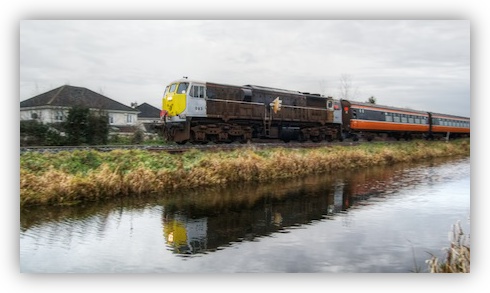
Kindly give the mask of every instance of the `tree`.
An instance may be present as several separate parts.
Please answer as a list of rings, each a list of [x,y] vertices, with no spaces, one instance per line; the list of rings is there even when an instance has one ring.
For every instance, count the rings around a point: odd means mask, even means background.
[[[88,128],[89,130],[87,134],[87,143],[94,145],[100,145],[107,144],[108,140],[109,128],[108,117],[103,111],[95,112],[91,111],[88,117]]]
[[[369,98],[367,102],[372,104],[376,104],[376,98],[373,96],[369,97]]]
[[[67,120],[65,123],[65,126],[68,144],[73,145],[79,145],[83,144],[87,142],[88,124],[88,117],[90,110],[84,107],[75,106],[68,111]]]
[[[106,144],[108,140],[109,126],[107,117],[103,111],[96,112],[92,111],[89,108],[76,106],[69,110],[65,127],[69,145],[92,144],[90,145],[99,144]]]
[[[340,77],[339,94],[340,98],[345,100],[354,99],[357,94],[358,90],[357,87],[353,87],[352,79],[351,75],[346,74],[342,74]]]

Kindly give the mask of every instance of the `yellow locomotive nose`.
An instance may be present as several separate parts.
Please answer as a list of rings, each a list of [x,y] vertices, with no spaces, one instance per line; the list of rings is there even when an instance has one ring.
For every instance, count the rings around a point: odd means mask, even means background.
[[[167,116],[172,117],[177,115],[174,109],[173,97],[171,95],[170,97],[166,96],[163,100],[163,110],[166,112]]]
[[[180,114],[185,111],[186,107],[186,100],[188,84],[187,82],[181,82],[179,83],[175,83],[170,85],[168,91],[163,98],[162,107],[164,111],[166,111],[167,116],[170,117],[176,116]]]

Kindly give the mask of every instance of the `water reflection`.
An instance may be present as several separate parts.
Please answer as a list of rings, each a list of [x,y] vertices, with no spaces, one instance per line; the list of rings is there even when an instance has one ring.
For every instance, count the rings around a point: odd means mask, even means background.
[[[53,256],[62,255],[59,250],[71,251],[70,255],[81,251],[86,254],[88,250],[79,247],[91,247],[90,257],[95,261],[106,260],[106,267],[117,267],[114,262],[123,267],[124,258],[131,254],[135,247],[148,247],[148,238],[157,239],[159,248],[138,252],[151,259],[160,254],[162,246],[173,255],[184,257],[200,257],[244,241],[250,242],[279,233],[292,233],[296,229],[306,229],[311,223],[333,220],[342,215],[345,226],[349,226],[348,216],[349,210],[369,207],[398,196],[400,190],[407,190],[453,180],[468,171],[459,169],[459,160],[449,163],[446,159],[422,164],[403,164],[387,167],[377,167],[357,172],[340,172],[311,176],[296,180],[289,179],[265,184],[239,184],[232,187],[197,190],[160,197],[128,198],[118,201],[91,203],[73,207],[34,207],[22,209],[20,218],[21,244],[21,266],[40,265],[42,261],[53,262]],[[84,262],[88,255],[81,255],[74,261]],[[32,256],[36,253],[51,253],[50,256]],[[141,261],[142,255],[138,254],[136,261]],[[52,263],[51,270],[59,264]],[[444,168],[437,167],[444,163]],[[60,264],[67,263],[60,259]]]
[[[377,167],[357,172],[345,172],[312,176],[298,180],[288,180],[271,184],[247,184],[208,191],[195,191],[171,197],[163,200],[164,209],[162,217],[164,238],[168,248],[177,254],[184,256],[209,252],[243,241],[249,241],[275,233],[287,233],[291,230],[316,221],[333,218],[337,213],[346,213],[347,209],[376,204],[376,200],[383,200],[401,189],[414,188],[424,184],[432,184],[442,176],[430,177],[427,182],[427,173],[421,171],[436,166],[438,162],[434,161],[429,163],[414,166],[407,172],[408,165],[399,165],[391,167]]]

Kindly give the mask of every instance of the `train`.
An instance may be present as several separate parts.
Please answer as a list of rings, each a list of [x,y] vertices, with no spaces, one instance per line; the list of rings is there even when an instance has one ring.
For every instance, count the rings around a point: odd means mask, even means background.
[[[335,98],[318,94],[253,85],[240,86],[193,80],[183,78],[166,85],[162,100],[161,121],[162,134],[167,141],[179,144],[191,143],[195,144],[240,142],[245,143],[254,140],[278,140],[286,142],[295,141],[301,142],[342,141],[348,139],[355,141],[362,139],[370,141],[376,138],[409,140],[417,137],[430,139],[470,137],[470,117],[465,117],[375,104]]]

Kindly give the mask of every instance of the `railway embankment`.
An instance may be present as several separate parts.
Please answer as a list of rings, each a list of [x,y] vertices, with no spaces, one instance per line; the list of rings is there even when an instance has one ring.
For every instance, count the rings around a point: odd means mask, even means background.
[[[364,168],[376,165],[387,165],[402,162],[414,162],[443,157],[470,156],[470,139],[451,141],[415,141],[393,144],[379,142],[362,144],[354,146],[336,146],[313,148],[256,148],[252,145],[238,150],[211,152],[192,150],[177,154],[144,150],[116,150],[105,152],[91,150],[51,153],[28,152],[20,155],[20,205],[71,205],[88,201],[102,200],[121,197],[150,195],[163,196],[172,192],[192,188],[201,188],[237,182],[266,181],[283,178],[291,178],[316,173],[327,173],[345,169]]]

